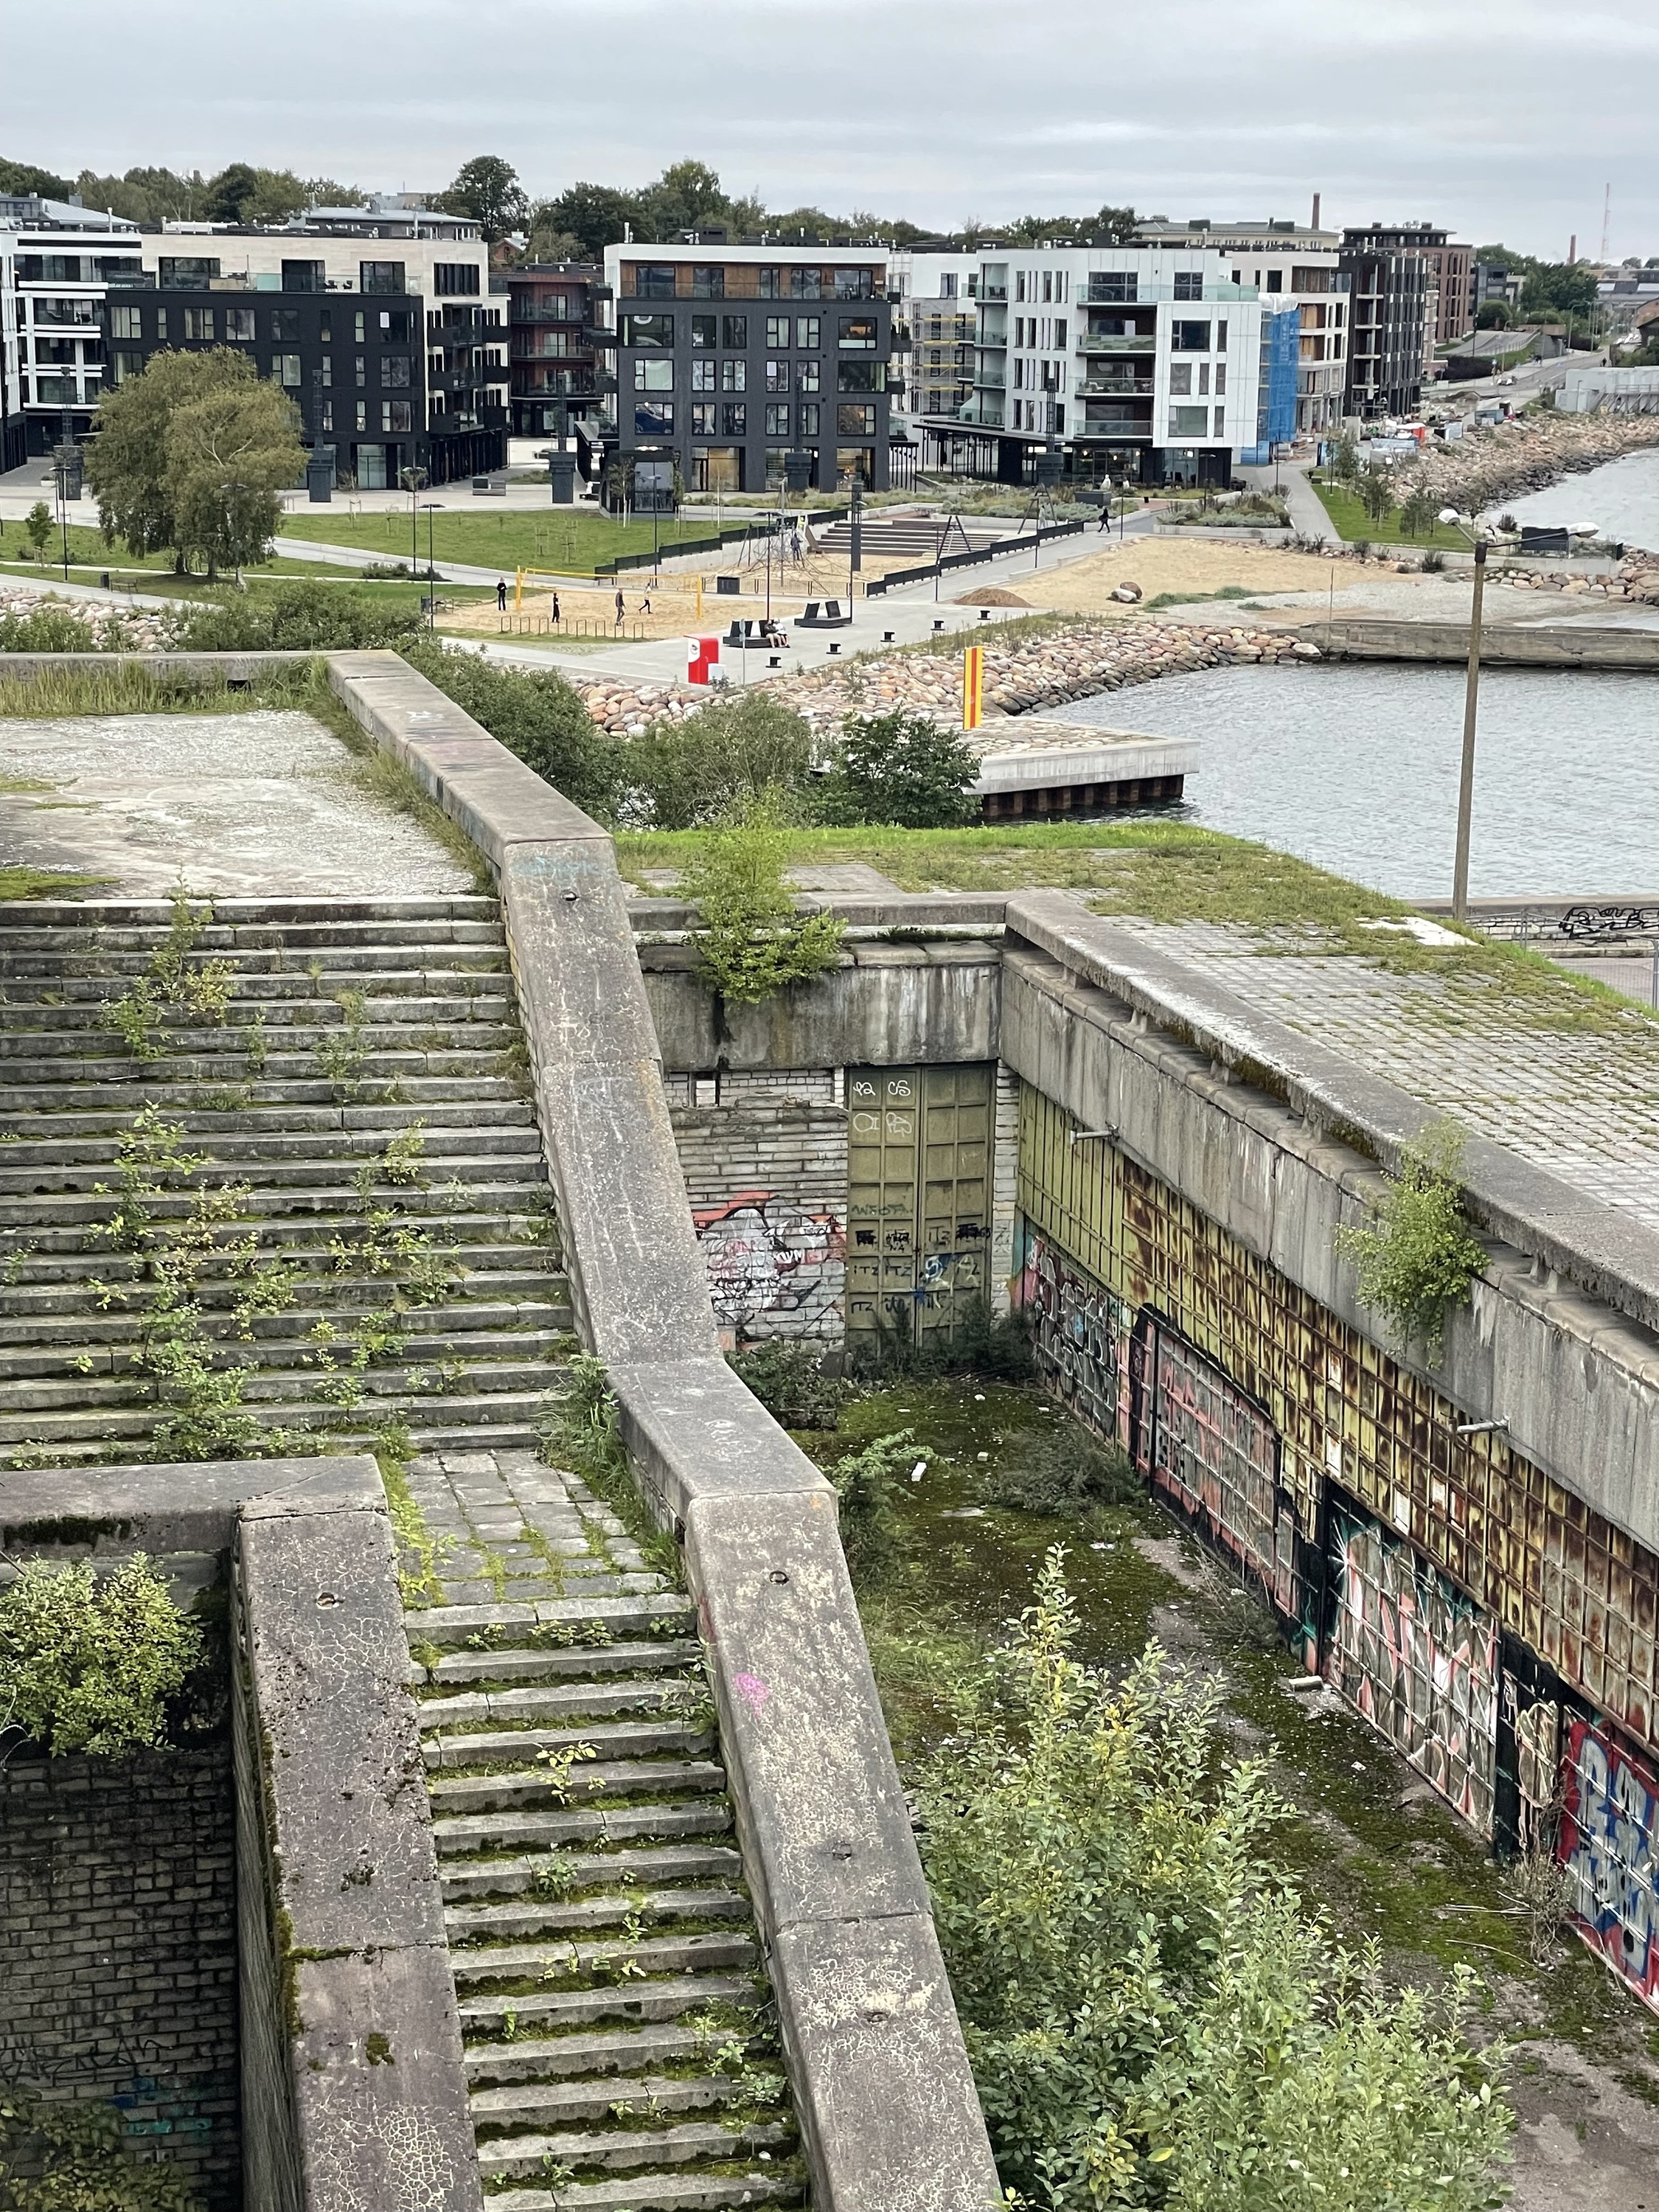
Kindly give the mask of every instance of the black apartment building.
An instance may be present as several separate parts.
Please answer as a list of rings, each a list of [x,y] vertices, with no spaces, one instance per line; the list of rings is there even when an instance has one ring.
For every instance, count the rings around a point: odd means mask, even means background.
[[[140,374],[155,352],[231,347],[248,353],[258,374],[283,386],[300,410],[306,444],[332,453],[336,483],[366,489],[396,487],[404,469],[421,468],[434,485],[502,466],[505,461],[506,410],[489,406],[484,371],[498,366],[505,336],[498,307],[466,299],[431,301],[404,289],[404,266],[395,262],[363,264],[357,293],[327,292],[320,263],[284,263],[279,289],[222,279],[206,256],[163,258],[154,284],[111,284],[103,308],[109,386]]]
[[[809,455],[811,487],[833,492],[860,480],[868,490],[889,488],[890,312],[883,249],[813,243],[730,245],[708,231],[686,244],[609,246],[605,274],[614,290],[617,436],[622,459],[633,464],[635,504],[665,497],[676,468],[688,492],[762,491],[786,482],[786,456],[793,451]]]
[[[514,436],[564,439],[579,421],[595,434],[617,384],[607,356],[615,335],[602,325],[603,305],[611,296],[597,266],[580,263],[525,264],[491,278],[492,301],[506,307],[510,386],[510,427]]]
[[[1428,293],[1431,273],[1429,249],[1437,241],[1443,247],[1446,235],[1421,227],[1378,225],[1345,230],[1339,266],[1348,277],[1350,294],[1350,337],[1343,412],[1366,420],[1415,416],[1421,404]]]

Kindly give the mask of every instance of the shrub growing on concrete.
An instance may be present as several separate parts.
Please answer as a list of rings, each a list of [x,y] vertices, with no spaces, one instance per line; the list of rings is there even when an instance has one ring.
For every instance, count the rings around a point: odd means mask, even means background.
[[[711,703],[683,723],[657,722],[627,744],[623,772],[626,786],[622,811],[631,825],[665,830],[697,829],[717,823],[763,802],[785,819],[810,811],[805,796],[811,781],[811,733],[805,720],[762,690]]]
[[[1454,1123],[1444,1121],[1433,1125],[1404,1150],[1401,1168],[1369,1224],[1337,1231],[1336,1252],[1356,1268],[1359,1299],[1393,1325],[1404,1346],[1420,1340],[1431,1360],[1438,1358],[1446,1313],[1467,1300],[1473,1280],[1486,1263],[1486,1252],[1471,1234],[1462,1208],[1460,1186],[1463,1139]]]
[[[1075,1516],[1095,1505],[1122,1504],[1144,1494],[1144,1486],[1127,1455],[1117,1443],[1095,1440],[1075,1422],[1067,1421],[1060,1430],[1036,1435],[1008,1464],[985,1471],[975,1482],[975,1493],[987,1502],[1056,1517]]]
[[[726,1357],[735,1372],[776,1420],[787,1428],[830,1431],[836,1430],[850,1387],[838,1376],[825,1373],[819,1348],[810,1343],[775,1337]]]
[[[416,636],[398,647],[410,665],[576,806],[604,821],[614,819],[622,781],[623,749],[595,727],[578,693],[557,672],[514,672],[493,666],[474,653],[447,653],[432,639]]]
[[[300,580],[253,592],[224,590],[167,616],[165,642],[173,649],[206,652],[242,652],[282,650],[363,650],[400,645],[418,629],[416,614],[319,581]]]
[[[1039,1574],[1036,1601],[960,1689],[955,1731],[920,1776],[922,1846],[939,1932],[1001,2175],[1020,2203],[1067,2212],[1134,2206],[1197,2212],[1468,2212],[1498,2201],[1495,2170],[1510,2132],[1500,2047],[1472,2048],[1463,2026],[1476,1986],[1461,1968],[1441,1993],[1385,1989],[1374,1951],[1353,1955],[1267,1860],[1263,1844],[1281,1812],[1256,1761],[1217,1765],[1214,1691],[1173,1672],[1155,1644],[1121,1679],[1074,1660],[1078,1621],[1056,1549]]]
[[[782,875],[787,836],[774,816],[758,805],[708,836],[693,866],[687,889],[700,909],[702,927],[697,938],[702,974],[725,999],[738,1004],[760,1004],[793,983],[810,979],[836,965],[845,924],[830,911],[799,915]]]
[[[970,788],[979,772],[977,760],[959,732],[944,728],[925,714],[898,709],[882,716],[846,718],[837,761],[819,789],[819,808],[823,819],[841,824],[890,824],[912,829],[962,826],[981,819],[981,803]]]
[[[907,1428],[876,1438],[838,1459],[827,1471],[838,1496],[840,1531],[848,1564],[856,1569],[878,1564],[890,1548],[893,1507],[919,1457],[915,1432]]]
[[[137,2159],[126,2148],[125,2124],[119,2110],[107,2103],[48,2098],[19,2083],[0,2083],[0,2212],[198,2212],[198,2204],[179,2169],[167,2162]]]
[[[137,1553],[100,1578],[87,1559],[64,1565],[29,1559],[0,1595],[0,1725],[43,1746],[54,1756],[78,1751],[105,1756],[162,1743],[167,1704],[202,1660],[204,1643],[198,1623],[179,1613],[148,1559]]]

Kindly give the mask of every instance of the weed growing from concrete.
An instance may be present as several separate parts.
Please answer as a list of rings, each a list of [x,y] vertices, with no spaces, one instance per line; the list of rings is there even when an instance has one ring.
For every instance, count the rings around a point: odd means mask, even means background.
[[[1420,1340],[1431,1362],[1438,1358],[1447,1312],[1468,1301],[1471,1285],[1486,1261],[1486,1252],[1471,1233],[1462,1208],[1460,1177],[1463,1137],[1453,1123],[1443,1121],[1432,1126],[1404,1150],[1401,1169],[1369,1224],[1339,1229],[1335,1250],[1356,1269],[1359,1301],[1384,1317],[1405,1346]]]
[[[181,884],[171,894],[172,916],[167,938],[152,955],[141,977],[118,998],[105,1004],[104,1013],[111,1027],[119,1034],[135,1059],[149,1063],[161,1058],[167,1048],[155,1034],[170,1010],[188,1018],[221,1026],[226,1019],[234,975],[231,963],[214,960],[191,966],[190,956],[199,937],[214,916],[211,904],[192,905],[188,890]]]
[[[200,1625],[179,1611],[148,1557],[137,1553],[100,1577],[86,1559],[64,1565],[32,1559],[17,1564],[15,1578],[0,1594],[0,1737],[10,1732],[41,1745],[55,1756],[78,1751],[107,1757],[163,1742],[167,1706],[205,1656]]]

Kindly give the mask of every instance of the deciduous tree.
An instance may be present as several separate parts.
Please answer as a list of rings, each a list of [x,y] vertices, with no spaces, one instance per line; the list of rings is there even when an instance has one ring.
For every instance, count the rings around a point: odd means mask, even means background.
[[[478,222],[486,239],[493,245],[525,225],[530,215],[530,203],[514,167],[500,156],[479,155],[465,163],[439,204],[448,211],[469,216]]]

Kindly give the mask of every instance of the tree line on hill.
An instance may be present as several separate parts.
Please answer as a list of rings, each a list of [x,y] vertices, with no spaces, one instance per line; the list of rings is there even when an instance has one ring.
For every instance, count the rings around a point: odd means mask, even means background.
[[[136,222],[158,224],[166,221],[204,221],[241,224],[279,224],[313,205],[357,204],[364,197],[361,188],[324,177],[304,179],[293,172],[234,163],[208,178],[198,169],[185,176],[164,167],[132,167],[122,175],[101,175],[88,168],[72,179],[34,165],[0,159],[0,195],[34,195],[65,202],[77,193],[83,204]]]

